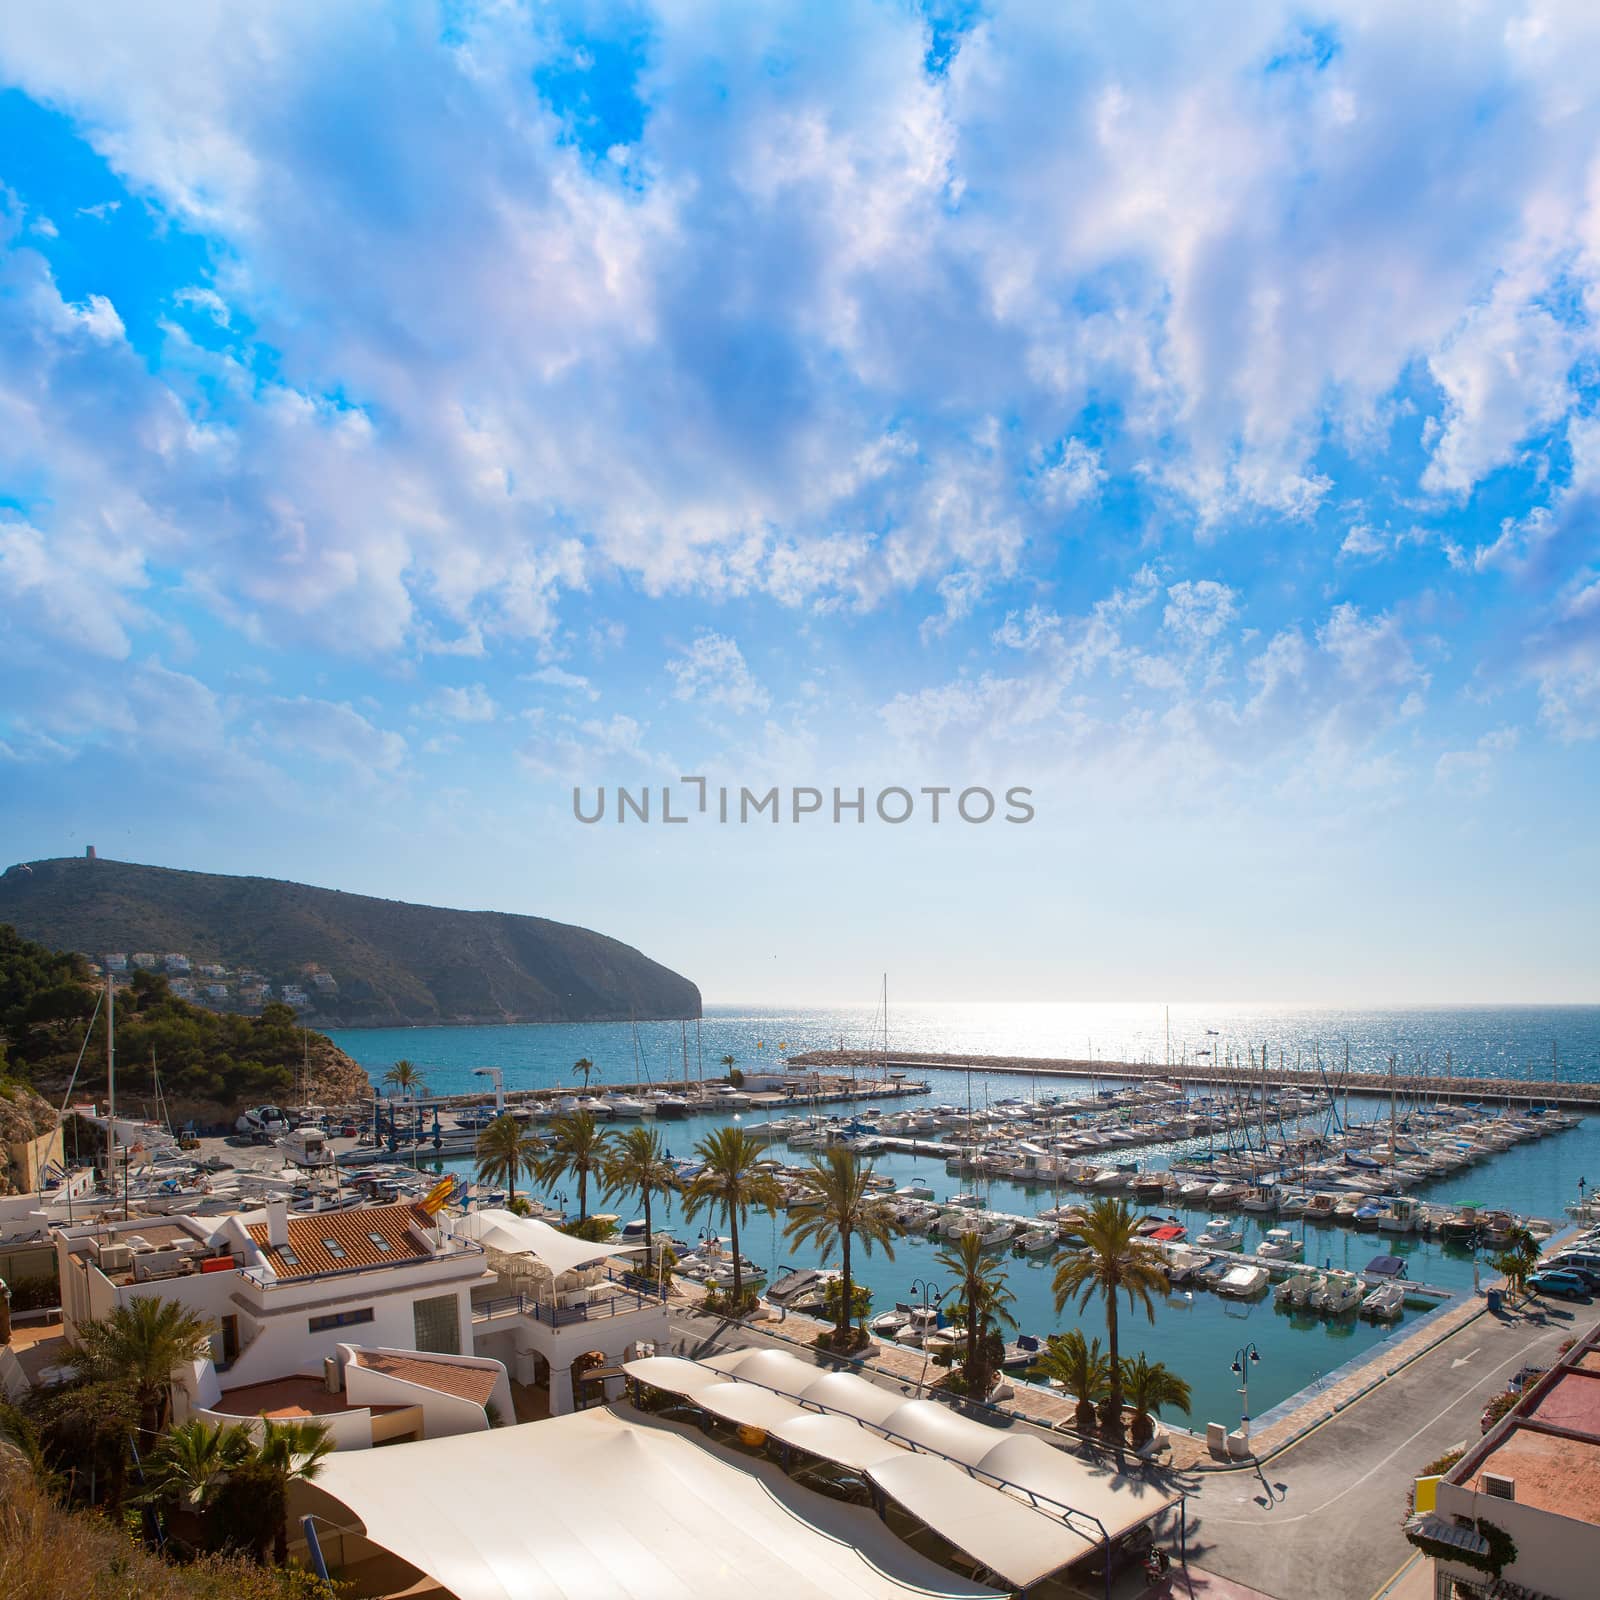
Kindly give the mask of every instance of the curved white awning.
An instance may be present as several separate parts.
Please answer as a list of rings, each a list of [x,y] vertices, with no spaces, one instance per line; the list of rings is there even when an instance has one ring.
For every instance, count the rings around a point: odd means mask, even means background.
[[[597,1409],[551,1420],[375,1450],[336,1452],[304,1494],[329,1522],[343,1509],[360,1521],[368,1538],[426,1574],[460,1600],[748,1600],[751,1595],[783,1596],[785,1600],[989,1600],[997,1591],[947,1572],[903,1543],[868,1510],[841,1504],[790,1481],[768,1461],[735,1457],[671,1428]]]

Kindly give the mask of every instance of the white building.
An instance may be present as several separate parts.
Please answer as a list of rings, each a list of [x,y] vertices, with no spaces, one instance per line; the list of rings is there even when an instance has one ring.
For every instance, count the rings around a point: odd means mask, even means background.
[[[617,1263],[637,1254],[637,1247],[584,1243],[543,1222],[492,1209],[471,1213],[452,1223],[458,1236],[483,1246],[496,1282],[474,1293],[474,1349],[503,1361],[521,1384],[548,1386],[550,1413],[562,1416],[576,1406],[575,1367],[585,1358],[598,1358],[601,1369],[615,1371],[637,1345],[664,1342],[668,1335],[666,1304],[655,1292],[641,1291]],[[609,1399],[620,1392],[621,1378],[605,1379],[604,1392]]]
[[[112,972],[123,972],[127,970],[128,964],[128,955],[123,952],[110,952],[103,956],[102,963],[105,969]]]
[[[129,959],[133,968],[155,972],[159,958],[154,952],[134,952]]]
[[[65,1331],[143,1295],[177,1300],[213,1325],[212,1356],[179,1375],[178,1413],[221,1418],[319,1416],[344,1449],[488,1426],[490,1407],[509,1420],[513,1405],[504,1367],[473,1354],[471,1289],[486,1279],[484,1248],[446,1232],[421,1207],[407,1203],[290,1216],[285,1201],[215,1220],[178,1216],[63,1229],[57,1237]]]
[[[1434,1594],[1442,1600],[1479,1600],[1514,1595],[1529,1600],[1574,1600],[1595,1594],[1600,1566],[1600,1329],[1597,1325],[1539,1381],[1526,1387],[1516,1406],[1442,1478],[1417,1480],[1417,1514],[1406,1524],[1408,1537],[1434,1559]]]
[[[169,973],[184,975],[190,973],[191,965],[188,954],[179,952],[165,954],[164,959],[165,970]]]
[[[410,1202],[294,1215],[280,1200],[262,1210],[218,1218],[171,1216],[65,1228],[56,1235],[65,1332],[141,1295],[177,1300],[205,1318],[214,1330],[211,1356],[180,1376],[179,1413],[225,1418],[319,1416],[344,1449],[488,1426],[491,1413],[509,1421],[514,1411],[508,1372],[524,1385],[548,1388],[552,1413],[571,1412],[582,1394],[616,1394],[620,1377],[585,1386],[581,1375],[586,1365],[612,1373],[638,1347],[667,1337],[666,1307],[659,1295],[633,1287],[614,1259],[632,1255],[635,1248],[584,1242],[506,1211],[437,1219]]]

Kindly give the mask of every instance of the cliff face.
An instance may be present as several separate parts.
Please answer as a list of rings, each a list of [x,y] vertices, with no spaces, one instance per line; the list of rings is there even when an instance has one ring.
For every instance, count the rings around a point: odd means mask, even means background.
[[[275,880],[203,874],[110,861],[66,858],[13,866],[0,877],[0,923],[12,923],[25,937],[98,957],[106,952],[183,952],[191,960],[258,972],[274,983],[303,981],[308,967],[331,974],[338,991],[314,996],[306,1021],[319,1026],[465,1021],[582,1021],[698,1017],[702,1001],[696,985],[630,947],[590,930],[531,916],[419,906]]]

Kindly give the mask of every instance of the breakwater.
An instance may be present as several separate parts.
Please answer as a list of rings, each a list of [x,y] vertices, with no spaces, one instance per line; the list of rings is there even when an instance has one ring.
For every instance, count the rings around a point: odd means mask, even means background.
[[[1087,1059],[944,1054],[923,1052],[908,1055],[860,1050],[816,1050],[789,1056],[789,1066],[836,1072],[868,1068],[881,1073],[940,1071],[1014,1074],[1039,1077],[1171,1082],[1189,1089],[1261,1090],[1298,1089],[1330,1093],[1388,1097],[1391,1091],[1409,1098],[1435,1097],[1454,1103],[1482,1101],[1515,1105],[1544,1104],[1584,1111],[1600,1107],[1600,1084],[1543,1079],[1404,1073],[1352,1070],[1346,1073],[1342,1068],[1238,1067],[1190,1063],[1171,1064]]]

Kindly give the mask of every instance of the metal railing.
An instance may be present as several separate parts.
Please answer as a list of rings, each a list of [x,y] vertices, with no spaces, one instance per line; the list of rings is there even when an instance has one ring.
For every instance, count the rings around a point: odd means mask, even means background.
[[[665,1303],[665,1296],[657,1292],[646,1293],[625,1289],[589,1301],[568,1305],[562,1305],[522,1293],[475,1302],[472,1308],[472,1321],[481,1322],[509,1315],[522,1315],[549,1326],[558,1328],[585,1323],[654,1308]]]

